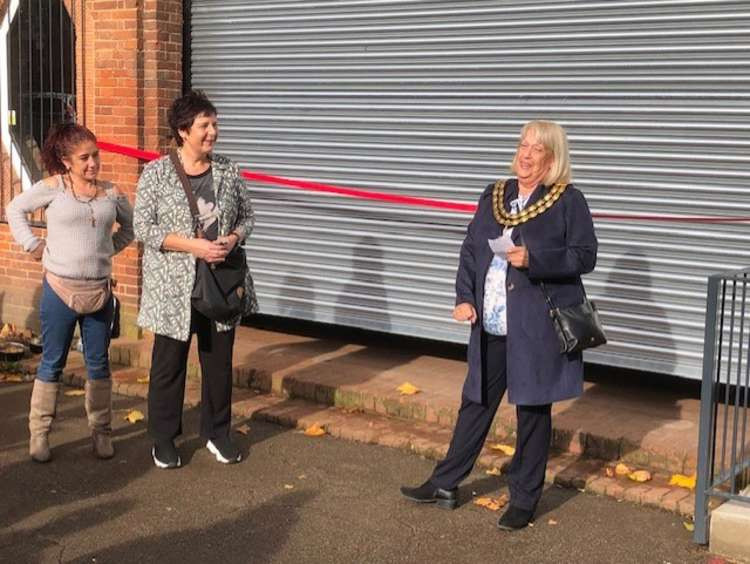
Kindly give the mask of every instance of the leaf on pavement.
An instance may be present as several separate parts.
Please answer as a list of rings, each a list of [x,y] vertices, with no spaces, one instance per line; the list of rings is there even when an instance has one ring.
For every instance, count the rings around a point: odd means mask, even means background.
[[[499,476],[501,475],[501,471],[497,468],[494,467],[487,470],[486,469],[486,474],[488,475],[495,476]]]
[[[652,476],[650,472],[646,470],[639,470],[628,474],[628,478],[636,482],[646,482],[651,480]]]
[[[685,521],[683,523],[684,528],[688,531],[693,532],[694,530],[694,523],[693,523]]]
[[[515,449],[513,446],[497,443],[494,444],[490,444],[489,447],[490,449],[499,451],[509,456],[515,455]]]
[[[237,432],[243,435],[247,435],[249,433],[250,429],[250,427],[246,424],[244,424],[236,428]]]
[[[629,475],[632,471],[628,466],[622,463],[618,463],[615,468],[615,474],[619,476],[624,475]]]
[[[670,477],[669,485],[672,485],[689,489],[694,490],[696,486],[696,479],[698,475],[694,474],[690,476],[679,474],[675,474]]]
[[[294,489],[294,485],[290,484],[284,484],[284,489],[289,490],[290,490]]]
[[[131,410],[125,417],[124,419],[132,424],[145,419],[144,415],[141,411],[137,410]]]
[[[136,382],[140,384],[148,384],[150,380],[149,376],[144,376],[146,377],[140,377],[136,379]]]
[[[553,526],[558,525],[558,521],[554,519],[549,519],[548,522],[548,524]]]
[[[497,498],[487,497],[481,497],[474,500],[474,504],[492,511],[498,511],[508,503],[508,496],[504,494]]]
[[[304,434],[309,437],[319,437],[325,435],[326,433],[325,429],[318,423],[314,423],[305,429]]]
[[[9,383],[20,383],[24,381],[22,377],[20,375],[14,374],[10,374],[6,375],[2,375],[2,377],[0,377],[0,381],[3,381]]]
[[[81,389],[72,389],[74,390],[69,390],[65,392],[64,393],[65,396],[72,397],[76,397],[85,395],[85,391]]]
[[[408,382],[405,382],[397,388],[401,395],[413,395],[418,393],[421,391],[417,387]]]

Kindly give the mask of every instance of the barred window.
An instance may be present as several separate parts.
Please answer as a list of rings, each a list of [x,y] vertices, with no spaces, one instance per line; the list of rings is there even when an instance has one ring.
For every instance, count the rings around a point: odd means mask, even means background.
[[[50,126],[62,122],[75,120],[76,111],[75,80],[75,32],[72,19],[64,3],[59,0],[20,0],[14,13],[8,15],[11,19],[7,40],[8,50],[8,74],[9,125],[15,151],[19,154],[22,164],[33,182],[46,175],[40,156],[42,146]],[[75,1],[70,5],[75,11]]]

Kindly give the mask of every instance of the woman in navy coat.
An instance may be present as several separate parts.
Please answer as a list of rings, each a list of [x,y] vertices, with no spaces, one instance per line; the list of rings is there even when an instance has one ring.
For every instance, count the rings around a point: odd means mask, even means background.
[[[554,122],[532,121],[523,126],[511,170],[517,178],[489,184],[483,193],[461,248],[456,284],[456,304],[453,315],[456,320],[472,323],[468,352],[468,374],[463,388],[462,403],[447,457],[438,464],[427,482],[416,488],[401,487],[402,495],[413,501],[453,509],[457,503],[457,486],[470,472],[480,452],[500,402],[507,389],[509,402],[516,405],[517,421],[516,450],[508,470],[510,505],[497,524],[503,530],[523,529],[531,520],[542,492],[551,438],[551,403],[581,395],[584,371],[580,352],[562,355],[544,291],[557,308],[581,303],[585,297],[580,276],[595,269],[597,245],[591,214],[583,194],[572,185],[567,140],[564,130]],[[495,254],[488,242],[501,236],[511,240]]]

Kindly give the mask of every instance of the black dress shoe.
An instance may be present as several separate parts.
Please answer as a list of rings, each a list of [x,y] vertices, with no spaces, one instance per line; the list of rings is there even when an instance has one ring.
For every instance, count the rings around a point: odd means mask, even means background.
[[[530,522],[533,516],[533,511],[522,509],[511,505],[499,519],[497,525],[502,530],[509,531],[513,531],[521,529],[527,526]]]
[[[436,487],[428,481],[416,488],[404,487],[400,488],[401,494],[411,501],[418,503],[436,503],[438,507],[446,509],[455,509],[457,505],[457,488],[448,490]]]

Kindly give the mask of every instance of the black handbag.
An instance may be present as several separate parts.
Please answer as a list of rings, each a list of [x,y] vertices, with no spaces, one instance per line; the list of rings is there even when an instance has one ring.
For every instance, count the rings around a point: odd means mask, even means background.
[[[120,309],[121,311],[120,301],[112,293],[111,298],[113,301],[113,313],[111,322],[110,327],[110,338],[115,339],[120,337],[121,330],[120,319]]]
[[[582,284],[583,296],[583,302],[577,305],[561,308],[555,307],[546,290],[543,283],[541,283],[542,292],[550,308],[549,312],[559,340],[561,354],[573,353],[605,344],[607,340],[594,302],[588,299]]]
[[[247,263],[245,250],[237,244],[221,263],[208,263],[201,259],[196,259],[196,277],[191,296],[191,303],[194,308],[209,319],[220,322],[226,322],[241,315],[244,311],[245,301],[245,280],[247,269]],[[179,177],[188,200],[194,221],[198,222],[199,214],[196,200],[184,169],[175,150],[170,152],[170,157]],[[204,237],[198,223],[196,229],[196,237]]]

